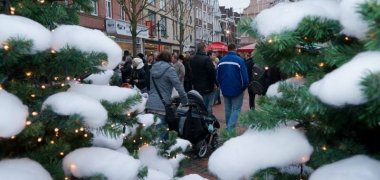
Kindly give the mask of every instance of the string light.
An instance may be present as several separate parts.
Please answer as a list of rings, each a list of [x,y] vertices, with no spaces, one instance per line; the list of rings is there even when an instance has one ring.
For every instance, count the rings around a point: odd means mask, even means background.
[[[57,52],[53,49],[52,48],[50,52],[53,54],[55,54]]]
[[[301,159],[302,164],[303,163],[306,163],[309,159],[307,156],[303,156]]]
[[[115,127],[115,124],[112,124],[111,126],[112,128]]]
[[[322,150],[325,151],[327,150],[327,148],[324,144],[324,146],[322,146]]]
[[[31,97],[34,98],[37,96],[35,94],[31,94]]]
[[[81,126],[80,131],[84,131],[84,128],[82,127]]]
[[[166,127],[166,131],[169,131],[171,129],[167,128]]]
[[[37,142],[42,142],[42,138],[40,136],[37,140]]]
[[[297,49],[298,53],[301,53],[303,51],[299,48]]]
[[[32,122],[30,121],[26,121],[26,125],[31,125]]]
[[[78,133],[80,131],[77,129],[75,129],[75,133]]]
[[[75,164],[71,164],[70,166],[70,170],[73,171],[75,171],[77,167]]]
[[[66,80],[69,80],[67,81],[71,80],[71,77],[67,76],[69,77],[66,77]]]
[[[56,143],[52,140],[49,142],[52,144]]]
[[[322,61],[320,64],[319,62],[319,67],[321,67],[321,68],[325,66],[325,65]]]
[[[26,72],[26,76],[30,77],[32,74],[32,72]]]
[[[13,16],[15,14],[15,10],[17,10],[13,7],[10,7],[10,12]]]
[[[133,143],[136,143],[136,140],[133,140]]]
[[[144,138],[140,137],[140,141],[141,140]]]
[[[104,60],[104,62],[103,60],[101,64],[103,65],[101,66],[107,66],[108,65],[108,61]]]
[[[69,180],[69,178],[67,177],[65,177],[64,180]]]
[[[265,66],[264,69],[267,70],[270,68],[267,66]]]
[[[3,88],[1,84],[0,85],[0,90],[4,89]]]
[[[41,88],[44,89],[47,87],[44,85],[42,85]]]
[[[304,36],[304,40],[307,40],[309,38],[305,37]]]
[[[294,126],[292,126],[292,129],[295,130],[297,128]]]
[[[64,152],[60,152],[60,155],[63,156],[64,156]]]
[[[37,116],[38,114],[38,112],[34,112],[36,111],[32,112],[33,117],[34,116]]]
[[[54,132],[58,132],[59,130],[59,128],[56,128],[55,127]]]
[[[268,43],[272,43],[273,41],[274,40],[270,39],[269,38]]]
[[[11,135],[11,139],[15,139],[17,137],[13,135],[12,137]]]
[[[347,35],[344,39],[347,41],[349,41],[350,40],[348,36]]]
[[[60,78],[58,77],[54,77],[54,81],[55,79],[56,81]]]
[[[63,83],[60,85],[63,87],[66,85]]]
[[[129,114],[128,112],[127,116],[131,116],[130,112]]]
[[[9,50],[10,46],[9,48],[9,45],[5,44],[3,46],[4,50],[7,50],[5,51]]]
[[[39,0],[40,3],[44,3],[46,1],[42,0]]]
[[[88,137],[87,133],[83,135],[85,136],[84,137],[88,138],[86,137]]]
[[[144,127],[147,125],[143,124],[141,125]]]

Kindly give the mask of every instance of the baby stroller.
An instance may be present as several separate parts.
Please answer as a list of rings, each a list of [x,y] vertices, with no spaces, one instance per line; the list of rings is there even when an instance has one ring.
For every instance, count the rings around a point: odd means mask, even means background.
[[[215,116],[209,116],[207,110],[206,106],[204,105],[202,96],[195,90],[190,90],[187,94],[189,102],[188,109],[187,111],[180,108],[177,109],[178,123],[178,128],[177,132],[181,138],[188,140],[193,144],[193,148],[199,158],[205,157],[210,150],[215,150],[218,145],[218,137],[217,130],[221,127]]]

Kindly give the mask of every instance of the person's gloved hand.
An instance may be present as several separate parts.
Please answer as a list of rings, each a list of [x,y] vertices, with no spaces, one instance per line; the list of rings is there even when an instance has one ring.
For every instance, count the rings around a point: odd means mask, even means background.
[[[189,106],[185,106],[181,104],[183,103],[180,103],[178,107],[178,109],[179,109],[183,111],[188,111],[189,110]]]

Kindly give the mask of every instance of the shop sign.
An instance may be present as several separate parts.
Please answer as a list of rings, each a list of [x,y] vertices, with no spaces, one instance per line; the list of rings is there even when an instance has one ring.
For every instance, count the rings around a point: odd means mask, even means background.
[[[130,23],[124,22],[126,21],[122,21],[111,19],[107,19],[106,22],[106,32],[111,34],[115,34],[128,36],[132,36],[130,29]],[[148,32],[148,28],[145,26],[138,25],[137,28],[137,32],[139,32],[137,36],[137,37],[142,38],[147,38],[149,37]]]

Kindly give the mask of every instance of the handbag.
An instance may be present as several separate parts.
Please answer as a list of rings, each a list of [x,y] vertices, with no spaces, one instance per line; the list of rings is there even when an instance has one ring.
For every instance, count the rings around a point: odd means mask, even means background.
[[[175,122],[176,122],[176,111],[172,105],[173,104],[169,104],[165,103],[165,102],[160,92],[160,90],[159,90],[153,77],[152,76],[152,80],[155,88],[156,89],[161,100],[164,105],[165,109],[165,118],[166,122],[170,125],[169,126]]]

